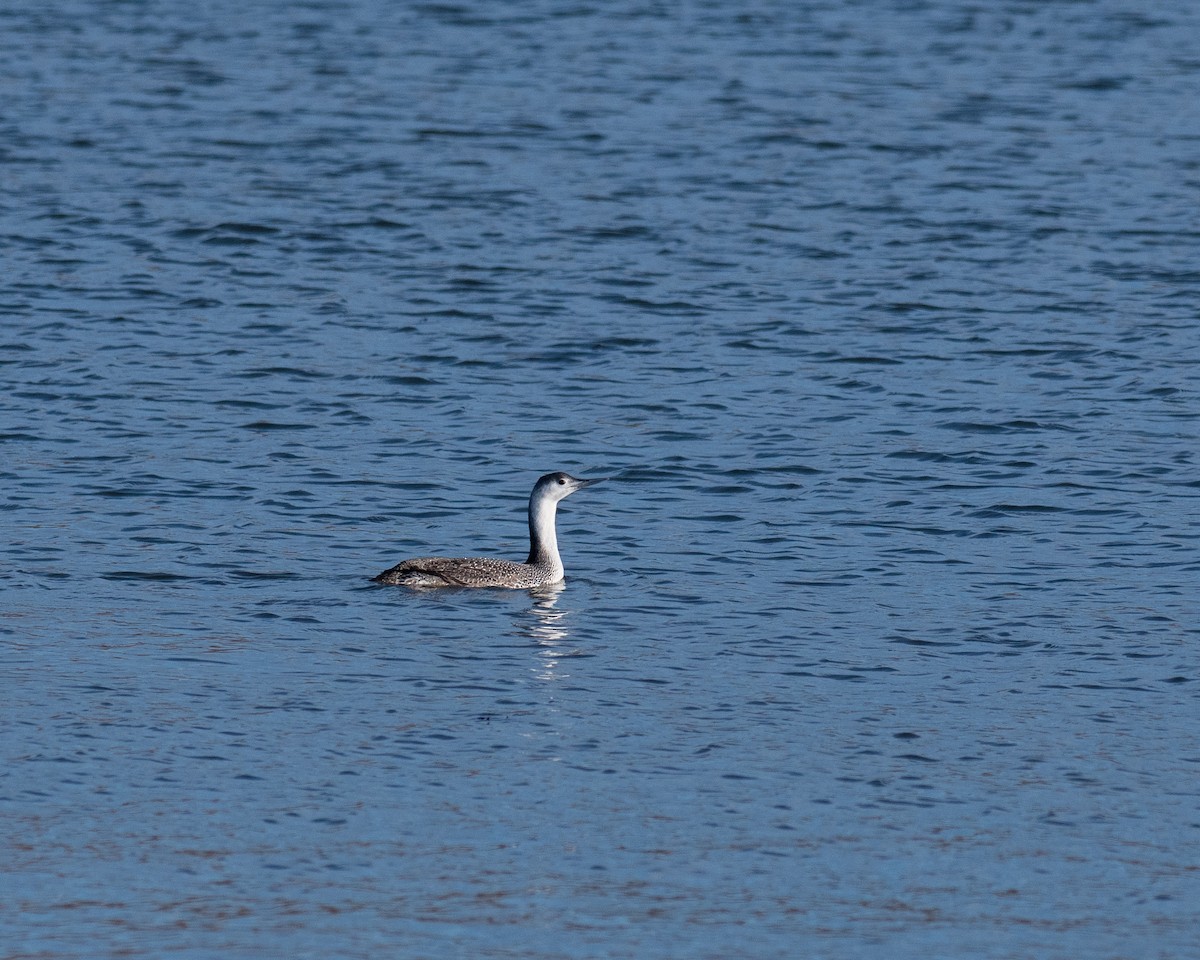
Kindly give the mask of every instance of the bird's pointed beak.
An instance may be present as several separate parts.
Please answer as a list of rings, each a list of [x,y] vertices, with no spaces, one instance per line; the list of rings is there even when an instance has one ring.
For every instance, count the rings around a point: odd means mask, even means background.
[[[601,477],[603,478],[581,479],[579,481],[579,489],[611,479],[607,477]]]

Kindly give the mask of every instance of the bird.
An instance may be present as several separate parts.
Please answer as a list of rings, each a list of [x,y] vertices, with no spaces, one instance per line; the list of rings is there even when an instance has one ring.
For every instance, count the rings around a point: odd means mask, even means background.
[[[563,472],[553,472],[541,476],[534,485],[529,501],[528,512],[530,547],[528,558],[524,563],[486,557],[422,557],[407,559],[372,578],[376,583],[414,588],[459,587],[479,587],[529,589],[562,581],[564,570],[557,545],[555,522],[558,503],[569,495],[608,478],[580,479]]]

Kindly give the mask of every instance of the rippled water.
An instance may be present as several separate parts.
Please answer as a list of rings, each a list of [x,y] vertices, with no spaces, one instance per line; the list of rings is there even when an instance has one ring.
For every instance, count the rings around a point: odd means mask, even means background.
[[[0,412],[0,506],[4,520],[0,917],[5,958],[101,957],[1194,957],[1200,868],[1200,518],[1200,228],[1196,225],[1200,15],[1191,4],[929,2],[494,4],[76,2],[0,10]],[[365,579],[409,554],[481,552],[522,559],[527,491],[549,469],[615,477],[566,501],[558,521],[568,580],[559,590],[425,593],[373,586]]]

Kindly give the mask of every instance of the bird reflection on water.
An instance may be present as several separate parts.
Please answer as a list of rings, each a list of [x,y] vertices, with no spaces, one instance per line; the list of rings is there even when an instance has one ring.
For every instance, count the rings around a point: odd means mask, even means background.
[[[562,581],[529,590],[533,603],[517,626],[520,634],[533,640],[538,647],[538,658],[533,670],[536,679],[544,681],[563,680],[567,675],[562,671],[561,662],[564,658],[578,655],[578,651],[564,646],[571,636],[566,622],[571,611],[557,607],[559,596],[566,588]]]

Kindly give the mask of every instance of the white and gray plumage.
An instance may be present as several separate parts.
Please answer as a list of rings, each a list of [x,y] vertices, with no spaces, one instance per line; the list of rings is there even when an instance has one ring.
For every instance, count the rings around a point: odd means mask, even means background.
[[[534,486],[529,502],[530,553],[525,563],[482,557],[451,558],[429,557],[407,559],[373,578],[377,583],[413,587],[442,587],[449,586],[529,589],[563,580],[564,571],[556,540],[555,521],[558,502],[573,493],[602,479],[581,480],[562,472],[543,475]]]

